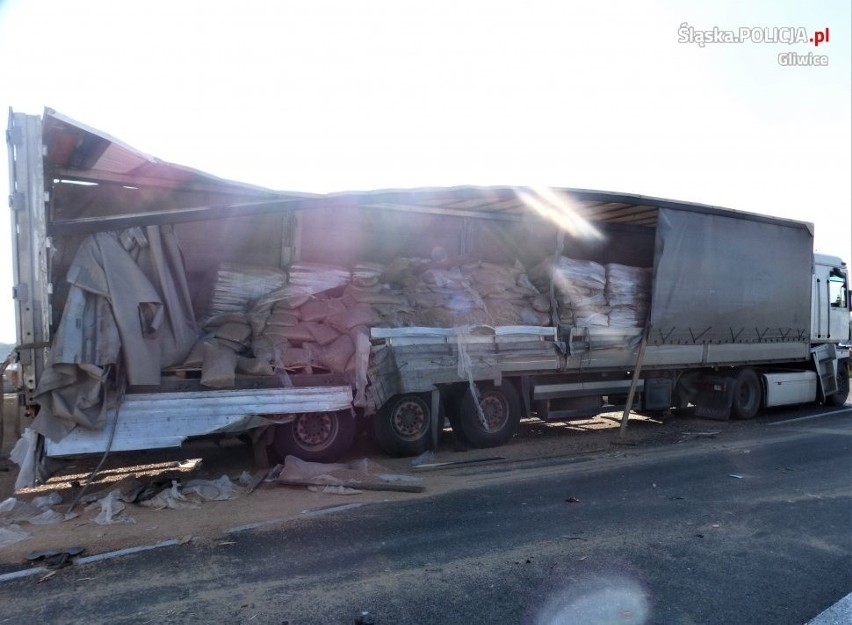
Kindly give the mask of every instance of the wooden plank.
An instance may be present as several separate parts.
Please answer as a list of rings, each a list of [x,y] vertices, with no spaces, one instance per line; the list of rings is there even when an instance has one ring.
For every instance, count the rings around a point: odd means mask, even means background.
[[[472,464],[489,463],[497,462],[505,460],[507,458],[500,456],[494,456],[492,457],[479,458],[467,460],[455,461],[439,462],[419,465],[412,467],[414,471],[418,472],[427,471],[431,471],[448,468],[453,468],[459,466],[464,466]]]
[[[643,336],[632,377],[630,388],[621,420],[619,431],[619,436],[623,438],[625,434],[628,423],[630,411],[631,411],[635,394],[638,384],[644,356],[648,340],[648,333],[646,332]]]

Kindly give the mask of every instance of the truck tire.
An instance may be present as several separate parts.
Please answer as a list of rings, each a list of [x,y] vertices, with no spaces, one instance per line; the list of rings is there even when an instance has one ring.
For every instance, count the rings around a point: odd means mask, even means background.
[[[384,404],[372,420],[372,433],[374,441],[386,453],[393,456],[411,456],[418,455],[432,448],[432,435],[431,393],[411,393],[394,396]],[[443,411],[439,409],[439,414],[433,417],[440,419],[439,432],[443,429]]]
[[[834,394],[828,397],[826,401],[829,404],[835,406],[843,406],[848,399],[850,388],[849,373],[847,361],[843,361],[838,363],[837,379],[838,391]]]
[[[471,447],[470,443],[466,438],[460,424],[460,412],[462,400],[466,391],[470,387],[466,384],[460,384],[454,387],[445,388],[442,392],[442,398],[444,399],[446,410],[446,420],[449,421],[456,443],[457,449],[465,449]]]
[[[276,427],[273,444],[276,454],[282,459],[289,454],[306,461],[317,462],[335,462],[352,446],[356,428],[355,417],[348,411],[320,412],[299,414],[294,421]]]
[[[762,389],[759,377],[753,368],[743,368],[737,373],[734,384],[732,405],[731,408],[732,414],[735,418],[745,420],[754,418],[757,414],[762,403]]]
[[[474,395],[469,388],[462,398],[458,414],[458,426],[462,433],[465,441],[477,448],[495,447],[503,444],[510,440],[517,430],[521,417],[520,402],[517,392],[511,383],[505,381],[499,386],[488,384],[477,384],[480,405],[485,419],[484,424],[476,405]]]

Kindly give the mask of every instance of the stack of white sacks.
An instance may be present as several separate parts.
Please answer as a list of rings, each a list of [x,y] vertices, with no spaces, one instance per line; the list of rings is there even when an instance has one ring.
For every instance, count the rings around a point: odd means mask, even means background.
[[[202,383],[216,387],[233,387],[236,373],[263,375],[279,371],[314,373],[314,369],[352,375],[368,344],[369,327],[454,327],[474,325],[550,325],[550,301],[530,281],[519,262],[513,266],[479,262],[448,266],[448,262],[416,258],[399,258],[386,266],[374,263],[358,263],[353,269],[313,263],[296,263],[288,268],[289,280],[281,285],[274,270],[230,266],[221,270],[214,290],[214,314],[203,323],[206,333],[185,365],[202,365]],[[273,286],[260,296],[254,287],[264,279]]]
[[[287,282],[287,273],[280,269],[273,267],[224,263],[219,268],[213,290],[209,311],[211,316],[227,313],[244,311],[246,302],[257,299],[274,290],[284,286]]]
[[[560,323],[577,327],[601,327],[630,328],[644,325],[650,301],[651,274],[649,269],[613,263],[602,265],[593,261],[581,260],[560,256],[556,261],[546,260],[531,271],[531,275],[536,285],[543,290],[553,283]]]
[[[592,261],[578,260],[560,256],[555,263],[550,260],[546,260],[530,272],[536,284],[542,289],[548,288],[552,279],[557,305],[559,320],[561,324],[582,327],[604,327],[609,325],[609,308],[605,294],[606,280],[606,272],[605,267]]]
[[[646,269],[560,257],[556,262],[546,261],[527,274],[521,264],[503,265],[485,262],[456,263],[417,258],[398,258],[388,265],[361,262],[353,268],[302,262],[289,266],[287,281],[280,280],[280,269],[224,267],[214,288],[213,313],[202,325],[207,332],[184,364],[202,366],[202,384],[219,388],[234,386],[236,373],[267,375],[282,371],[312,373],[317,369],[352,376],[363,367],[369,351],[370,327],[437,327],[529,325],[548,326],[551,322],[549,289],[552,279],[560,324],[582,327],[638,327],[644,324],[650,297],[650,272]]]
[[[410,307],[401,311],[396,319],[389,320],[389,326],[454,327],[476,325],[502,326],[511,325],[549,325],[549,297],[539,292],[529,279],[522,265],[517,262],[514,266],[483,262],[472,262],[446,267],[426,259],[408,259],[400,258],[388,265],[383,276],[400,288]]]
[[[605,291],[607,302],[610,308],[609,317],[609,326],[626,328],[644,326],[650,305],[651,283],[651,271],[645,268],[628,266],[612,263],[606,265],[606,273],[607,279]]]

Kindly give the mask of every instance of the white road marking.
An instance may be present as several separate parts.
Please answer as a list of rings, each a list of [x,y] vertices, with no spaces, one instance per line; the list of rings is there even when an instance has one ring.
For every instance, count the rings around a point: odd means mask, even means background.
[[[768,425],[778,425],[814,419],[844,413],[852,413],[852,407],[846,407],[834,411],[815,414],[807,416],[790,419],[787,420],[769,423]]]
[[[840,600],[832,606],[828,608],[805,625],[840,625],[852,622],[852,593]]]

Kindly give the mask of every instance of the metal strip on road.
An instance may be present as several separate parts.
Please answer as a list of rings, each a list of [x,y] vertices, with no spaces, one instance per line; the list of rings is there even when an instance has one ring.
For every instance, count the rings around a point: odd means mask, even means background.
[[[303,510],[301,514],[308,517],[317,516],[334,513],[357,508],[364,506],[365,503],[360,502],[358,503],[352,503],[336,505],[322,508]]]
[[[815,618],[805,625],[846,625],[852,622],[852,593],[851,593],[821,613]]]
[[[0,583],[10,581],[43,573],[48,573],[49,569],[42,567],[36,567],[12,572],[0,575]]]
[[[75,564],[81,565],[133,554],[160,548],[165,547],[179,545],[181,540],[175,539],[170,539],[153,544],[127,548],[80,558],[75,560]]]
[[[179,539],[170,539],[153,544],[123,549],[74,559],[73,562],[76,565],[81,565],[101,561],[151,550],[180,544]],[[43,573],[49,573],[51,569],[44,567],[33,567],[0,575],[0,583],[14,580]]]

